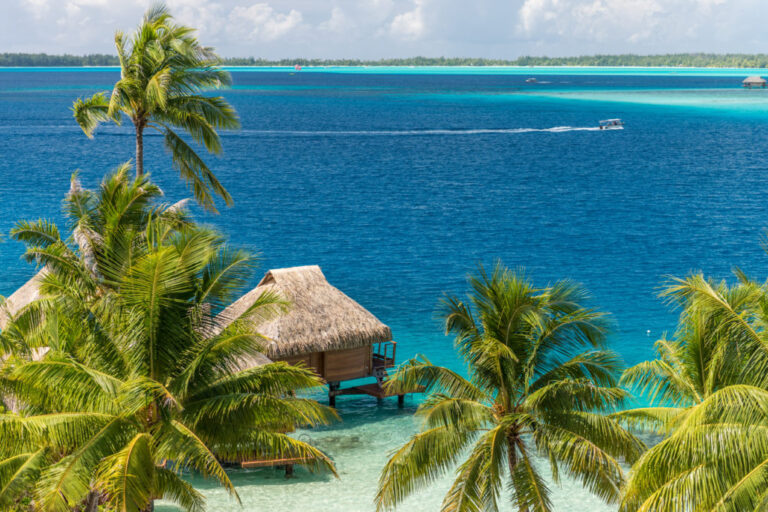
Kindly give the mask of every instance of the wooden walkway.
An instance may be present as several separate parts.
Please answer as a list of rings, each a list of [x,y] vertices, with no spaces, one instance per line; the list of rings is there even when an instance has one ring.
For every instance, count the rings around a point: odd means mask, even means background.
[[[368,384],[341,389],[334,389],[329,391],[329,397],[331,400],[331,406],[335,406],[335,397],[343,395],[367,395],[382,399],[397,396],[399,406],[404,406],[404,399],[406,394],[424,392],[423,386],[416,390],[405,393],[396,393],[388,392],[385,386],[381,386],[377,383],[372,383]]]
[[[383,388],[376,383],[367,384],[338,390],[333,393],[337,396],[344,395],[367,395],[382,399],[394,396],[403,396],[405,395],[394,393],[389,393]]]
[[[240,466],[245,469],[271,467],[285,467],[285,476],[287,478],[293,475],[293,466],[296,464],[300,464],[310,462],[306,459],[302,458],[285,458],[281,459],[260,459],[248,461],[243,461]]]

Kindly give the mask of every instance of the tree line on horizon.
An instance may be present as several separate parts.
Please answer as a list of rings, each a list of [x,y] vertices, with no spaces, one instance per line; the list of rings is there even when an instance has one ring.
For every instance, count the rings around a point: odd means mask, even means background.
[[[418,56],[407,58],[354,59],[285,58],[281,59],[271,59],[255,57],[229,57],[220,59],[220,64],[231,66],[441,66],[596,66],[623,67],[687,67],[740,68],[768,68],[768,54],[749,54],[733,53],[725,54],[703,53],[677,53],[673,54],[645,55],[625,54],[612,55],[604,54],[566,57],[522,56],[516,59],[498,59],[463,57],[430,57]],[[117,55],[103,54],[73,55],[54,55],[43,53],[0,53],[0,67],[43,67],[118,66],[120,61]]]

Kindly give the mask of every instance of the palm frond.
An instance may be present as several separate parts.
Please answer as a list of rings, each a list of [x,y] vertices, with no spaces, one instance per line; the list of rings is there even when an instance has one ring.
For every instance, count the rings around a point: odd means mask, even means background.
[[[446,368],[433,365],[425,356],[421,355],[401,364],[387,382],[387,388],[390,393],[395,394],[402,392],[409,392],[423,387],[427,393],[440,392],[452,396],[465,398],[469,400],[485,398],[484,393],[470,382],[455,372]]]
[[[173,460],[172,465],[178,468],[189,468],[200,472],[203,476],[215,478],[227,491],[239,501],[239,497],[231,481],[216,457],[205,444],[194,432],[178,421],[171,421],[164,426],[157,438],[157,456],[163,459]]]
[[[378,511],[392,509],[411,493],[433,482],[451,468],[461,455],[463,450],[472,440],[474,434],[445,427],[437,427],[416,434],[402,447],[393,453],[382,471],[375,501]]]
[[[18,501],[19,497],[29,493],[41,470],[49,459],[48,451],[43,447],[34,452],[23,453],[0,460],[0,507],[12,511],[12,506]]]
[[[205,163],[189,145],[171,129],[167,127],[163,129],[166,148],[170,151],[174,164],[179,171],[182,177],[189,185],[195,198],[202,206],[211,211],[216,211],[213,194],[220,196],[228,206],[232,204],[232,198],[223,186]]]
[[[103,459],[97,471],[100,492],[106,496],[108,506],[115,511],[126,512],[146,509],[152,499],[155,492],[155,465],[152,455],[151,445],[152,441],[150,434],[142,433],[137,435],[132,439],[119,451]]]
[[[548,512],[552,510],[552,505],[550,496],[551,492],[546,482],[532,462],[523,445],[519,444],[511,449],[519,450],[519,454],[520,460],[512,470],[512,488],[514,492],[514,499],[516,503],[521,510],[530,510],[534,512]]]
[[[10,236],[15,240],[23,242],[29,246],[45,248],[62,242],[60,234],[56,225],[48,220],[41,219],[36,221],[18,221],[16,225],[10,232]]]
[[[89,138],[93,138],[93,132],[98,125],[102,122],[109,121],[111,118],[109,114],[109,103],[104,93],[96,93],[90,98],[78,98],[74,103],[72,109],[74,118],[83,131]]]

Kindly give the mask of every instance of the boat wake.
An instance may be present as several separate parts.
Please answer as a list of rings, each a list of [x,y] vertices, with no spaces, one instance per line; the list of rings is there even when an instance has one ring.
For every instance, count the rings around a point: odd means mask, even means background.
[[[271,136],[280,137],[332,137],[355,136],[383,137],[410,136],[458,136],[500,134],[549,133],[559,133],[579,131],[601,131],[600,127],[595,126],[589,127],[557,126],[548,128],[473,129],[420,129],[406,130],[252,130],[248,129],[221,133],[223,137]],[[26,126],[0,126],[0,133],[10,132],[16,135],[40,134],[79,133],[79,127],[70,125],[28,125]],[[105,126],[99,128],[99,133],[105,135],[124,135],[133,133],[123,127]],[[146,133],[145,136],[152,137],[155,133]]]
[[[323,136],[403,136],[468,135],[503,134],[516,134],[542,132],[557,133],[580,131],[601,131],[599,127],[586,127],[559,126],[548,128],[521,128],[499,129],[437,129],[415,130],[316,130],[312,131],[306,130],[241,130],[231,135],[293,136],[300,137]]]

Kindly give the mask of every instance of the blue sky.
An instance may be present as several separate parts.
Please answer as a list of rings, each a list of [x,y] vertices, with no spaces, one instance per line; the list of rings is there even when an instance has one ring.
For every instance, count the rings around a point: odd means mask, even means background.
[[[764,29],[768,8],[758,0],[170,0],[166,2],[180,21],[198,27],[201,40],[226,56],[382,58],[419,55],[512,58],[522,55],[544,55],[557,56],[602,53],[731,52],[768,52],[768,33]],[[150,0],[0,0],[5,15],[0,20],[0,51],[65,53],[111,52],[114,29],[131,30],[136,24]]]

